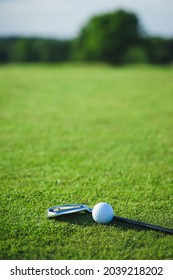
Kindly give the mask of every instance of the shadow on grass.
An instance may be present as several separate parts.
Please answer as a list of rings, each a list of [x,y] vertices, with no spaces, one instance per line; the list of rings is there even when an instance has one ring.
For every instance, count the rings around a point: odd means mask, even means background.
[[[52,218],[57,222],[65,222],[70,224],[79,225],[83,227],[86,227],[91,226],[95,227],[97,224],[92,218],[91,214],[87,213],[72,213],[74,214],[63,215],[58,217]],[[105,225],[112,228],[112,226],[120,230],[126,231],[130,230],[143,231],[148,230],[139,226],[135,226],[114,220],[111,223],[107,224]]]

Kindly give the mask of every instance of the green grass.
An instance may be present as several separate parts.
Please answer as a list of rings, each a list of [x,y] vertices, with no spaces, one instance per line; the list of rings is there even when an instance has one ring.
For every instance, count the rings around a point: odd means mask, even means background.
[[[61,204],[74,203],[81,203],[93,206],[101,201],[109,202],[113,206],[116,215],[173,228],[173,145],[173,68],[151,67],[147,66],[139,67],[113,68],[105,66],[51,65],[11,65],[0,67],[0,186],[1,210],[0,259],[173,259],[172,236],[163,233],[117,224],[103,225],[94,223],[89,213],[82,213],[63,217],[57,220],[48,220],[46,211],[48,207]]]

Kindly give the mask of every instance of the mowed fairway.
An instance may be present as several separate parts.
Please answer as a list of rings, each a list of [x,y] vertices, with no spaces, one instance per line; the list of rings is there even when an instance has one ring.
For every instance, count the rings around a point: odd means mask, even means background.
[[[138,67],[115,68],[106,66],[58,65],[10,65],[0,67],[0,189],[1,208],[0,259],[173,259],[173,236],[158,232],[120,224],[112,223],[108,225],[96,224],[89,213],[80,213],[62,217],[56,220],[47,220],[47,207],[70,203],[82,203],[92,207],[99,202],[104,201],[109,203],[113,206],[116,215],[162,226],[173,228],[173,72],[173,68],[166,68],[146,66]]]

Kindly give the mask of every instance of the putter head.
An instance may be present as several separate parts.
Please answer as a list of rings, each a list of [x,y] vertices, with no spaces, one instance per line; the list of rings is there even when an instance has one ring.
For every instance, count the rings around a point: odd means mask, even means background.
[[[92,208],[89,207],[85,205],[81,204],[64,204],[66,205],[61,205],[48,208],[47,213],[48,218],[54,218],[62,215],[74,213],[83,211],[87,211],[91,213],[92,212]]]

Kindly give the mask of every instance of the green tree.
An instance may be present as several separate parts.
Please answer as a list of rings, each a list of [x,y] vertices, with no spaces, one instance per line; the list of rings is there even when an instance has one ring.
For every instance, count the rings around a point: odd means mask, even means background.
[[[120,10],[113,13],[94,17],[89,22],[82,30],[74,45],[74,54],[75,58],[80,60],[95,61],[102,61],[115,64],[123,63],[125,54],[130,47],[137,45],[140,40],[142,33],[139,23],[138,19],[135,14]]]
[[[172,63],[173,61],[173,39],[166,39],[158,37],[150,37],[145,39],[145,46],[148,53],[149,61],[150,63],[155,64],[165,64]]]
[[[51,39],[33,38],[21,38],[15,37],[17,38],[10,38],[0,39],[0,63],[13,62],[22,62],[20,63],[27,62],[61,62],[69,60],[71,49],[72,44],[71,40],[55,40]]]
[[[28,40],[25,38],[20,38],[16,40],[11,48],[10,54],[11,58],[10,56],[11,61],[16,62],[26,62],[30,61],[30,44],[28,44]]]
[[[126,53],[124,57],[124,63],[131,64],[140,64],[147,63],[149,62],[148,53],[145,47],[143,46],[134,46],[136,47],[129,48]]]

